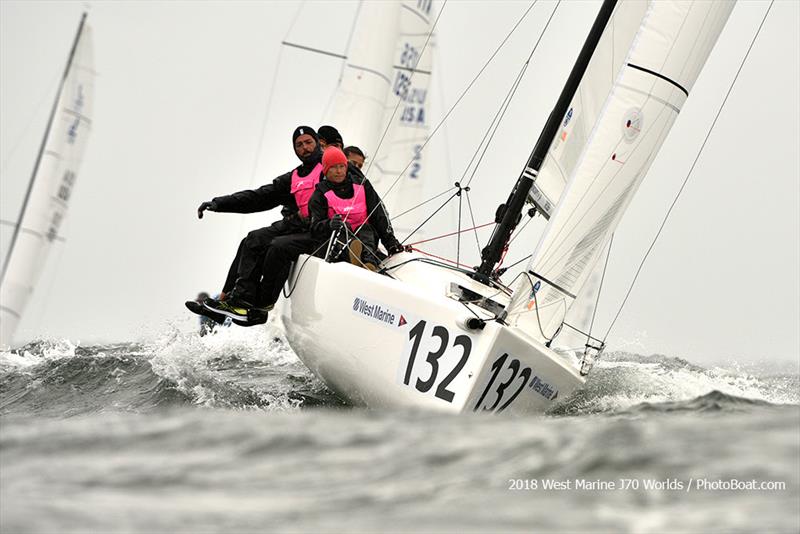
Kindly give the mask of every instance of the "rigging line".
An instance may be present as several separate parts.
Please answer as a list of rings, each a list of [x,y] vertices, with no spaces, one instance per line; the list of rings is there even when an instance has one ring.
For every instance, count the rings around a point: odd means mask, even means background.
[[[377,159],[379,151],[395,117],[400,105],[404,99],[398,94],[397,102],[392,114],[389,119],[376,147],[374,151],[366,172],[363,174],[367,175],[371,169],[372,165]],[[436,27],[447,4],[448,0],[445,0],[428,34],[412,71],[409,76],[409,82],[412,80]]]
[[[336,85],[327,102],[322,114],[322,120],[326,121],[332,105],[334,101],[337,90],[341,87],[344,72],[347,66],[346,60],[348,55],[344,56],[340,56],[342,60],[339,76]],[[352,41],[363,4],[363,0],[358,2],[355,13],[345,47],[345,54],[349,54]]]
[[[328,244],[327,241],[329,240],[325,240],[311,253],[307,255],[307,258],[303,262],[299,269],[298,274],[295,278],[295,283],[289,290],[287,294],[286,289],[286,283],[282,289],[284,297],[288,299],[293,293],[297,286],[299,282],[300,277],[308,261],[318,253],[322,248]]]
[[[608,266],[614,238],[614,232],[611,236],[606,254],[606,256],[597,294],[594,308],[592,314],[587,336],[587,344],[591,341],[592,337],[591,335],[596,316],[604,281]]]
[[[477,229],[475,221],[474,214],[469,196],[469,191],[467,191],[465,196],[466,196],[467,203],[468,209],[473,226],[473,231],[475,238],[479,256],[481,253],[480,241],[478,236]],[[495,224],[493,220],[493,222],[488,224]]]
[[[399,94],[398,96],[397,103],[385,127],[378,144],[375,149],[367,169],[363,174],[366,176],[369,172],[374,162],[378,160],[377,157],[381,146],[390,128],[398,109],[403,99]],[[412,80],[436,27],[445,8],[448,0],[445,0],[429,32],[414,66],[408,79]],[[388,195],[402,176],[410,167],[416,159],[416,155],[420,153],[430,138],[429,135],[424,142],[415,150],[415,155],[397,177],[383,196]],[[380,201],[367,215],[367,219],[379,208],[383,208],[387,218],[391,223],[391,219],[381,197]],[[354,195],[351,203],[351,207],[355,204],[356,196]],[[347,212],[343,220],[346,221],[351,212]],[[355,233],[357,235],[361,228],[360,226]],[[418,227],[415,232],[420,228]]]
[[[493,130],[495,131],[499,126],[498,117],[502,117],[503,111],[507,107],[510,102],[510,98],[521,79],[522,72],[520,72],[515,79],[511,87],[502,101],[479,143],[477,148],[466,166],[462,175],[459,181],[464,181],[468,174],[472,165],[480,152],[482,157],[488,148],[488,143],[484,146],[487,138]],[[472,176],[474,176],[480,163],[480,159],[475,167],[469,180],[466,185],[468,186]]]
[[[515,266],[527,260],[533,256],[533,254],[529,254],[529,255],[517,261],[506,267],[505,268],[506,272]],[[513,279],[509,284],[509,285],[513,284]]]
[[[457,188],[453,186],[442,192],[406,210],[392,218],[393,220],[398,218],[426,204],[431,202],[436,199],[450,192]]]
[[[488,223],[471,228],[464,229],[457,232],[453,232],[433,237],[419,241],[407,244],[410,246],[412,246],[453,236],[461,233],[468,232],[472,230],[481,228],[495,224],[494,221]]]
[[[0,286],[5,281],[5,277],[22,227],[37,178],[44,155],[50,152],[47,148],[48,143],[65,85],[70,74],[78,45],[82,36],[87,15],[85,11],[81,18],[64,71],[61,78],[49,116],[44,136],[40,144],[35,163],[27,187],[22,206],[18,215],[18,222],[10,241],[0,273]]]
[[[494,137],[497,132],[502,121],[519,87],[532,58],[552,20],[562,0],[559,0],[556,4],[529,55],[527,59],[524,63],[517,78],[510,91],[507,97],[505,108],[501,105],[502,113],[497,121],[495,128],[488,140],[478,161],[474,168],[472,173],[466,184],[469,187]]]
[[[604,343],[614,326],[628,300],[629,297],[646,261],[654,247],[664,228],[675,206],[687,184],[708,140],[735,85],[759,34],[775,1],[771,0],[769,5],[740,65],[718,111],[692,164],[679,190],[666,213],[658,230],[640,263],[621,305],[610,325],[602,341]]]
[[[282,62],[284,48],[283,44],[289,36],[295,26],[300,15],[306,3],[304,0],[299,6],[279,48],[278,56],[271,83],[269,93],[260,131],[259,140],[256,147],[250,179],[249,188],[253,188],[256,180],[259,162],[268,123],[272,107],[272,103],[278,76]],[[240,217],[239,233],[243,231],[245,221],[245,217]]]
[[[282,61],[284,47],[280,45],[276,66],[274,70],[262,124],[251,173],[250,185],[251,189],[255,181],[261,152],[268,122],[271,113],[273,97]],[[282,41],[282,45],[289,36],[295,26],[304,7],[306,2],[304,0],[298,8],[290,25]]]
[[[541,335],[547,342],[551,342],[555,335],[555,333],[553,337],[548,337],[544,332],[540,319],[540,314],[538,304],[538,297],[534,292],[533,299],[536,315],[538,327]],[[532,288],[535,287],[528,273],[523,271],[523,272]]]
[[[410,233],[405,237],[401,243],[401,245],[405,243],[409,238],[421,228],[434,216],[450,202],[457,194],[457,192],[452,195],[438,208],[427,218],[418,226]]]
[[[420,152],[435,135],[446,122],[449,117],[480,77],[488,66],[510,38],[534,6],[538,0],[534,0],[528,8],[523,14],[493,53],[471,81],[445,115],[430,134],[420,146],[419,148]],[[392,191],[396,184],[415,161],[413,158],[400,173],[383,195],[384,198]]]
[[[295,48],[328,56],[340,59],[347,59],[347,55],[339,54],[332,52],[307,46],[289,42],[285,40],[280,43],[284,46]]]
[[[581,206],[585,204],[593,205],[613,183],[617,175],[623,171],[621,165],[602,189],[594,195],[593,199],[589,197],[591,187],[587,188],[573,208],[565,218],[567,222],[572,222],[571,226],[565,223],[555,234],[551,241],[549,248],[543,250],[540,256],[551,254],[548,265],[537,266],[539,270],[546,270],[550,265],[560,263],[570,252],[569,248],[558,255],[550,250],[558,250],[579,227],[580,223],[584,221],[590,212],[586,209],[575,222],[572,218],[581,212]],[[647,127],[637,139],[632,150],[636,150],[660,121],[661,116],[670,108],[665,106],[661,108],[655,118],[651,121],[651,125]],[[591,186],[593,186],[606,168],[614,160],[608,159],[592,178]],[[616,152],[626,138],[622,134],[611,152]],[[648,95],[641,107],[643,108],[651,99],[653,95]],[[666,126],[662,125],[660,136]],[[653,158],[652,151],[647,157]]]
[[[439,83],[431,83],[437,89],[437,93],[440,109],[446,109],[444,98],[444,92],[445,66],[441,60],[441,55],[440,51],[441,47],[434,47],[432,51],[432,63],[438,65],[437,70],[439,74]],[[451,150],[444,150],[445,175],[449,177],[453,175],[452,169],[453,167]],[[442,134],[444,138],[442,142],[445,147],[450,147],[450,142],[449,129],[445,127]]]
[[[37,111],[41,109],[48,97],[52,94],[53,88],[57,83],[61,73],[56,71],[50,83],[45,86],[45,90],[38,101],[27,123],[17,137],[15,143],[9,151],[5,159],[0,167],[0,176],[4,175],[7,169],[9,162],[12,160],[13,156],[22,144],[22,141],[32,125],[37,120]]]
[[[458,198],[458,224],[457,231],[458,229],[457,238],[457,250],[456,263],[460,268],[460,256],[461,234],[462,212],[462,208],[463,204],[462,199],[461,189],[459,189]]]
[[[412,250],[420,253],[424,255],[432,257],[442,261],[447,262],[453,265],[456,265],[456,262],[447,258],[430,253],[417,248],[412,248]],[[465,269],[458,267],[449,267],[460,272],[465,272]]]
[[[638,148],[646,136],[659,121],[661,116],[667,109],[667,107],[663,107],[647,129],[637,142],[633,150],[639,149]],[[578,208],[588,196],[589,192],[588,188],[581,197],[575,207],[567,218],[568,221],[579,211]],[[575,231],[579,224],[587,216],[588,212],[584,211],[583,215],[574,223],[572,227],[567,233],[562,242]],[[652,93],[657,82],[655,79],[651,85],[646,99],[640,107],[642,108],[654,97]],[[674,41],[671,46],[660,67],[662,70],[670,58],[677,41]],[[550,261],[556,264],[569,254],[568,250],[557,257],[554,254]],[[608,160],[598,172],[597,172],[592,180],[592,185],[602,173],[606,165],[611,164]],[[612,151],[616,152],[625,139],[624,135],[622,135]],[[682,31],[689,16],[685,16],[678,31]],[[610,181],[597,196],[599,198],[611,184]],[[556,234],[557,238],[567,227],[566,223]],[[551,248],[557,242],[553,237]],[[621,167],[615,174],[615,176],[621,172]],[[548,248],[543,254],[550,253]],[[540,270],[546,266],[539,266]],[[663,125],[662,132],[660,135],[663,135]],[[648,158],[652,157],[651,153]]]
[[[509,248],[512,242],[521,234],[524,229],[534,218],[535,217],[529,217],[527,221],[521,226],[511,238],[508,243]]]

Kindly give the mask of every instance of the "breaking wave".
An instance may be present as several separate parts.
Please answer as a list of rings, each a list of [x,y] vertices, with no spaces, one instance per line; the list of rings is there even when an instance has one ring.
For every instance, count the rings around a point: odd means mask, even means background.
[[[170,328],[146,342],[82,347],[65,340],[57,341],[39,340],[12,352],[0,352],[0,414],[23,413],[56,416],[65,416],[112,411],[145,412],[156,409],[180,406],[277,411],[291,411],[310,406],[341,407],[343,403],[297,359],[278,328],[271,326],[261,329],[222,328],[204,337]],[[594,414],[694,412],[751,410],[766,406],[799,404],[800,381],[797,374],[759,374],[736,368],[704,368],[679,358],[658,355],[645,356],[619,352],[610,354],[597,364],[583,389],[550,412],[553,416]]]
[[[746,371],[737,366],[705,368],[679,358],[660,355],[644,356],[621,352],[609,354],[596,364],[584,388],[575,395],[553,410],[553,414],[578,414],[611,412],[654,411],[658,412],[691,411],[743,410],[760,406],[800,404],[800,377],[795,374],[758,374]]]
[[[65,416],[110,411],[142,412],[158,408],[188,405],[218,408],[277,410],[295,410],[301,406],[341,404],[296,358],[280,334],[271,328],[243,330],[244,329],[220,329],[205,337],[169,330],[149,342],[134,344],[130,343],[82,347],[67,341],[38,340],[14,351],[0,353],[0,414],[19,413]]]

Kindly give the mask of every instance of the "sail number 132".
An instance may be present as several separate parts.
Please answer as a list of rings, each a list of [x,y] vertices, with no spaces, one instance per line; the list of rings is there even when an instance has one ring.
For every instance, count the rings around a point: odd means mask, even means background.
[[[434,324],[432,329],[426,330],[428,325],[426,320],[421,320],[409,331],[408,358],[403,377],[403,383],[414,388],[423,393],[433,390],[435,396],[448,402],[452,402],[456,393],[449,389],[450,384],[458,375],[467,363],[472,347],[472,341],[469,336],[463,334],[452,337],[450,332],[446,327]],[[426,356],[420,353],[421,345],[433,349],[428,351]]]

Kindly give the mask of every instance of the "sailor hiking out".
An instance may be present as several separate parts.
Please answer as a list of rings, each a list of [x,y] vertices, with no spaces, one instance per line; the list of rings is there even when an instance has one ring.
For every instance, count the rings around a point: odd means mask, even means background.
[[[260,304],[271,309],[277,301],[289,275],[292,263],[302,254],[324,253],[332,231],[343,229],[346,224],[352,229],[361,228],[362,233],[353,239],[350,247],[351,253],[356,255],[350,260],[358,265],[373,266],[379,259],[366,251],[377,250],[376,233],[367,221],[370,210],[380,205],[380,198],[360,171],[349,164],[342,151],[334,146],[328,146],[321,161],[325,178],[318,183],[309,201],[309,213],[314,231],[280,236],[275,239],[266,254],[264,261],[264,273],[259,292],[266,299]],[[387,215],[381,206],[369,219],[378,221],[379,235],[390,254],[402,251],[402,247],[392,232]],[[364,242],[364,259],[361,254],[362,245],[359,239]],[[352,218],[347,220],[342,216],[349,212]]]
[[[312,127],[300,126],[294,130],[292,137],[293,148],[301,163],[298,167],[276,178],[272,182],[254,190],[246,190],[213,199],[202,203],[198,209],[198,217],[203,218],[204,211],[235,213],[252,213],[266,211],[282,205],[283,218],[269,226],[251,231],[242,241],[230,268],[219,300],[207,299],[201,308],[187,301],[186,306],[195,313],[206,314],[221,323],[228,316],[241,326],[265,323],[271,298],[259,292],[261,278],[264,274],[264,259],[274,240],[279,236],[307,232],[309,223],[308,202],[322,175],[322,155],[317,134]]]

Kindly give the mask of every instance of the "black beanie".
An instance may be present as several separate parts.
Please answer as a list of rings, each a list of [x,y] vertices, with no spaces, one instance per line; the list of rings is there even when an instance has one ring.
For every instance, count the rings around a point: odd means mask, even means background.
[[[335,127],[328,125],[324,125],[319,128],[319,137],[323,139],[328,145],[332,145],[340,142],[343,146],[343,140],[341,135]]]
[[[318,142],[319,138],[316,131],[312,128],[308,126],[300,126],[295,129],[293,133],[292,140],[293,145],[296,140],[299,136],[307,134],[310,135]]]

